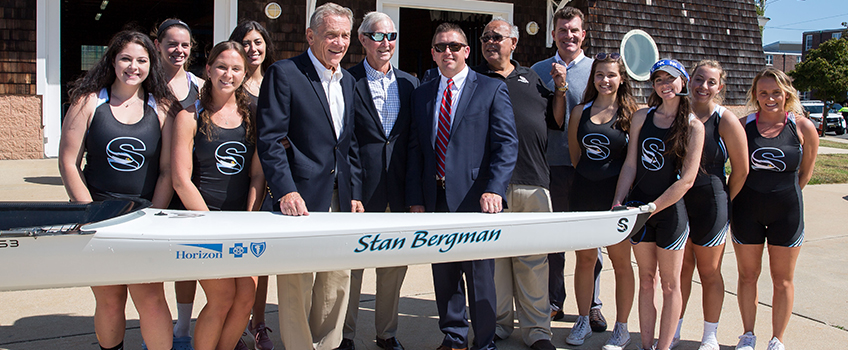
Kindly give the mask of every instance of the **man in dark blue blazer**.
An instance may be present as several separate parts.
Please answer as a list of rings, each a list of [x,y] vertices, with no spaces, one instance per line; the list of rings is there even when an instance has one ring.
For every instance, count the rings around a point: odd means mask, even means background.
[[[354,78],[338,65],[349,47],[352,22],[352,11],[333,3],[327,3],[315,9],[307,31],[308,51],[296,57],[276,62],[266,72],[261,89],[257,109],[257,149],[267,181],[268,193],[265,200],[265,208],[274,211],[279,210],[285,215],[308,215],[309,211],[361,211],[361,204],[351,191],[351,168],[348,157],[352,142],[353,126]],[[279,304],[280,334],[286,349],[308,349],[331,350],[341,342],[344,314],[348,301],[350,270],[277,276]]]
[[[504,207],[504,196],[516,162],[518,144],[513,112],[506,85],[502,82],[478,74],[468,69],[465,61],[470,53],[465,34],[459,26],[451,23],[444,23],[437,27],[432,43],[431,53],[439,69],[439,77],[421,85],[414,91],[412,104],[413,118],[411,126],[407,176],[407,202],[413,212],[474,212],[499,213]],[[481,260],[433,264],[434,287],[440,320],[439,325],[445,336],[439,350],[468,349],[465,288],[462,283],[464,274],[468,292],[469,306],[475,337],[472,349],[494,349],[496,296],[494,286],[494,260]]]
[[[405,203],[406,162],[411,112],[411,95],[419,83],[417,78],[399,70],[391,65],[398,33],[392,20],[388,15],[378,12],[369,12],[364,18],[358,32],[358,37],[366,53],[366,59],[349,70],[356,80],[354,110],[355,137],[357,149],[351,152],[354,165],[353,192],[360,195],[366,212],[406,212],[408,208]],[[386,350],[404,350],[396,337],[398,326],[398,307],[401,288],[408,266],[376,268],[376,295],[374,317],[377,345]],[[362,281],[363,269],[351,270],[350,301],[345,321],[344,338],[338,350],[353,350]]]

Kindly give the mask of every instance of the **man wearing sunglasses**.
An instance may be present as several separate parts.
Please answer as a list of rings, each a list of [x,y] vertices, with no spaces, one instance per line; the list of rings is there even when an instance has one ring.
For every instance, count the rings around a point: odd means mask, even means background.
[[[358,38],[366,52],[366,58],[348,71],[356,78],[354,105],[354,135],[357,152],[352,152],[354,170],[353,179],[353,192],[361,194],[365,212],[406,212],[405,193],[406,161],[411,113],[410,105],[412,92],[419,84],[418,79],[393,67],[390,61],[395,51],[397,34],[395,25],[388,15],[376,11],[366,14],[358,30]],[[377,268],[375,315],[376,344],[386,350],[404,350],[396,336],[398,325],[398,306],[400,291],[407,270],[407,266]],[[343,339],[339,350],[353,350],[362,281],[363,269],[351,270],[350,300],[344,325]]]
[[[499,213],[504,207],[504,198],[517,156],[518,145],[513,114],[506,85],[502,82],[470,71],[465,62],[470,53],[465,34],[457,24],[443,23],[437,27],[432,43],[431,54],[438,67],[439,77],[422,84],[413,92],[412,107],[413,117],[411,126],[407,176],[407,202],[413,212],[474,212]],[[467,286],[470,314],[475,336],[472,349],[483,350],[494,349],[496,299],[494,281],[494,259],[432,264],[434,287],[439,317],[439,325],[444,337],[439,350],[464,349],[469,348],[463,275]]]
[[[565,101],[561,98],[553,99],[553,94],[535,72],[527,67],[523,67],[510,58],[518,42],[519,29],[502,18],[495,18],[487,24],[480,39],[482,52],[486,62],[474,68],[478,73],[506,82],[513,109],[519,144],[517,162],[508,187],[506,198],[510,207],[504,211],[517,212],[552,212],[552,205],[548,190],[550,178],[545,151],[547,147],[547,128],[559,130],[564,121],[565,111]],[[548,269],[547,254],[534,255],[495,259],[495,277],[497,300],[497,318],[496,339],[507,339],[513,331],[515,315],[517,311],[521,336],[525,344],[536,350],[555,350],[551,340],[551,323],[548,296]],[[564,76],[557,78],[564,80]]]
[[[591,74],[592,59],[585,56],[582,48],[586,35],[583,13],[577,8],[566,6],[554,13],[555,27],[551,33],[557,48],[556,54],[551,58],[535,63],[532,68],[555,94],[557,99],[566,99],[565,121],[561,130],[548,130],[548,140],[547,159],[550,166],[550,190],[554,212],[569,211],[570,191],[575,170],[571,162],[568,146],[568,124],[570,111],[581,102]],[[565,262],[564,253],[549,253],[549,292],[553,320],[563,319],[562,307],[565,299],[564,268]],[[589,316],[591,329],[595,332],[604,332],[607,327],[606,321],[601,313],[602,304],[599,298],[600,272],[602,268],[602,254],[599,248],[595,272],[594,296]]]

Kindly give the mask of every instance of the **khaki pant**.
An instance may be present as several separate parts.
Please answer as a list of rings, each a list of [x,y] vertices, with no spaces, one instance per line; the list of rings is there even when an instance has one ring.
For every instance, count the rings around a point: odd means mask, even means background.
[[[495,259],[495,281],[497,300],[497,320],[496,333],[500,338],[507,339],[512,332],[514,327],[515,313],[518,312],[519,326],[523,340],[528,347],[539,340],[546,339],[551,340],[550,311],[550,306],[548,294],[548,269],[547,254]],[[539,186],[518,185],[510,184],[506,194],[506,199],[509,207],[506,212],[551,212],[552,208],[549,191]]]
[[[279,308],[279,323],[281,339],[286,350],[331,350],[339,346],[342,339],[342,333],[345,311],[348,305],[350,278],[350,270],[281,275],[277,275],[277,281]],[[339,212],[339,204],[338,193],[334,190],[331,212]]]
[[[407,265],[394,267],[376,268],[375,324],[376,336],[381,339],[396,337],[398,325],[398,307],[401,289],[407,270]],[[363,272],[363,269],[351,270],[350,298],[344,323],[344,330],[343,337],[347,339],[355,339]],[[386,212],[392,212],[387,206]]]

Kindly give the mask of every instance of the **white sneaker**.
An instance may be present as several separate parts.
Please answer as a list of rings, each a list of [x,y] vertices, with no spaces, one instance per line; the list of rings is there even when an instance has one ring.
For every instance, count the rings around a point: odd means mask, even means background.
[[[631,340],[630,334],[626,328],[622,326],[618,323],[616,323],[613,330],[612,334],[606,343],[601,350],[621,350],[629,344]]]
[[[703,340],[698,350],[720,350],[720,346],[715,338],[709,338],[711,339]]]
[[[739,337],[739,341],[736,347],[736,350],[754,350],[756,342],[756,336],[751,332],[747,332]]]
[[[680,343],[680,338],[678,337],[674,337],[668,349],[673,349],[679,345]],[[655,340],[655,341],[652,348],[657,349],[658,340]]]
[[[591,336],[593,332],[591,330],[587,316],[578,316],[578,321],[574,325],[570,333],[566,339],[566,344],[578,346],[583,344],[585,340]]]
[[[770,341],[768,345],[767,350],[785,350],[785,348],[778,338],[774,337],[773,337]]]

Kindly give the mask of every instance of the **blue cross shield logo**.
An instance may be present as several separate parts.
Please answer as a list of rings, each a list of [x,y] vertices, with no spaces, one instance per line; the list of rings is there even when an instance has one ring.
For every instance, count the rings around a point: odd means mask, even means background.
[[[265,252],[266,248],[266,242],[251,242],[250,246],[250,250],[254,256],[258,258],[259,257]]]
[[[245,248],[242,243],[235,243],[233,247],[229,248],[229,253],[233,255],[236,258],[240,258],[245,254],[246,254]]]

